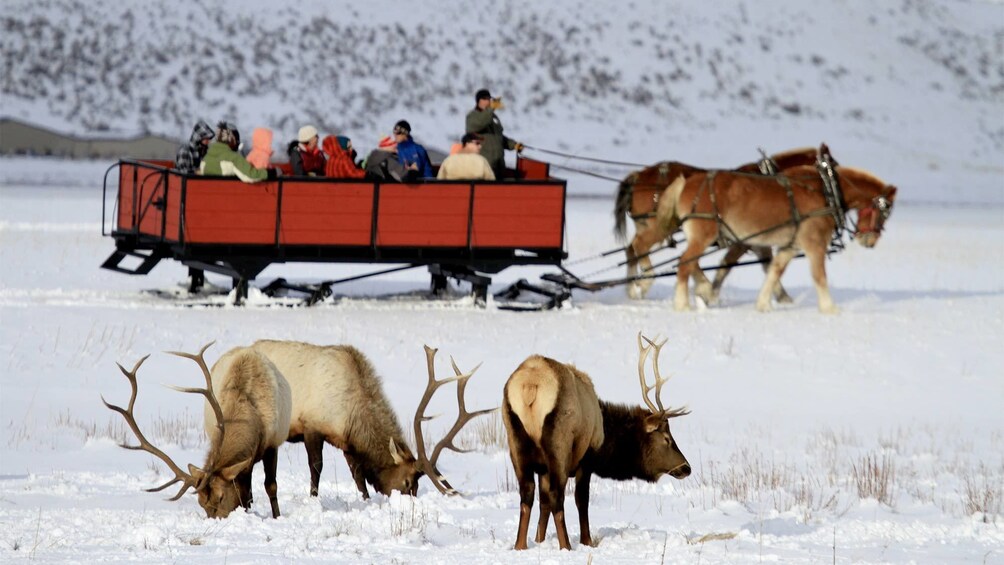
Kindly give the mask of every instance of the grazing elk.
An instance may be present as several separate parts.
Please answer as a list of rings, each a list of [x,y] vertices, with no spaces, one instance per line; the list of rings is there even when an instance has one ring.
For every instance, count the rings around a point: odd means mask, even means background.
[[[323,346],[293,341],[259,340],[250,347],[269,358],[289,381],[292,391],[292,416],[287,440],[305,443],[311,476],[310,495],[317,496],[321,470],[323,466],[322,452],[325,441],[342,450],[357,488],[365,499],[369,499],[368,482],[378,492],[388,496],[393,489],[412,496],[417,495],[419,477],[427,473],[441,492],[454,492],[435,470],[435,462],[443,446],[452,448],[452,438],[466,422],[482,413],[467,414],[463,402],[463,387],[470,375],[437,381],[430,375],[430,383],[416,416],[418,459],[412,454],[403,436],[401,427],[383,391],[380,378],[367,358],[355,347],[344,345]],[[424,442],[418,430],[422,412],[437,387],[457,379],[461,413],[454,430],[436,447],[431,460],[425,455]]]
[[[525,360],[510,377],[504,388],[502,416],[507,431],[510,454],[520,494],[520,516],[515,549],[526,549],[530,516],[534,495],[534,475],[539,475],[540,511],[535,542],[544,541],[549,516],[553,515],[560,548],[571,549],[564,518],[564,498],[567,479],[574,474],[576,480],[575,500],[579,516],[580,540],[583,545],[592,545],[588,516],[589,486],[592,475],[619,480],[638,478],[654,483],[665,473],[681,480],[690,474],[690,466],[673,439],[667,420],[690,413],[684,408],[670,410],[663,407],[660,395],[665,379],[659,375],[658,356],[665,341],[656,344],[638,334],[640,356],[638,371],[646,408],[618,405],[599,400],[589,376],[574,367],[536,354]],[[645,375],[645,361],[654,347],[655,385],[648,386]],[[655,388],[655,403],[649,399],[649,392]]]
[[[123,444],[123,448],[146,451],[158,457],[175,473],[175,477],[163,485],[147,490],[155,493],[181,481],[181,490],[169,500],[178,500],[190,487],[196,491],[200,505],[210,518],[225,518],[240,505],[248,509],[252,501],[251,482],[253,465],[262,460],[265,470],[265,485],[274,518],[279,516],[276,481],[277,449],[285,440],[289,427],[291,407],[291,394],[289,385],[272,363],[261,354],[248,348],[234,348],[226,353],[208,370],[203,356],[210,343],[197,354],[168,352],[195,361],[201,369],[206,381],[206,388],[174,388],[179,391],[200,394],[205,397],[205,428],[210,440],[210,448],[202,468],[189,464],[187,474],[173,460],[147,440],[135,420],[134,407],[137,395],[137,372],[149,355],[139,360],[130,372],[118,365],[131,384],[132,392],[127,408],[110,404],[101,397],[108,408],[122,415],[140,443],[136,446]]]

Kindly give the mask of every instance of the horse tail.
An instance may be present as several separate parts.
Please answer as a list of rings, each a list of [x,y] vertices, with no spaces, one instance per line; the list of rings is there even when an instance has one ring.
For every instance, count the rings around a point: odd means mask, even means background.
[[[636,182],[639,173],[637,171],[631,173],[620,182],[616,198],[614,211],[615,221],[614,231],[617,242],[623,244],[626,240],[626,220],[631,208],[633,196],[633,187]]]
[[[679,200],[686,183],[686,178],[682,173],[665,189],[658,202],[656,222],[665,232],[668,236],[674,233],[680,229],[681,223],[678,211],[678,206]]]

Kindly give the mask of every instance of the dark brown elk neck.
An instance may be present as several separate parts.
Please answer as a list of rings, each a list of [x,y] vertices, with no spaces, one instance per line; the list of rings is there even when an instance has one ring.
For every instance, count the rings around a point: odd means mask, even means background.
[[[628,406],[601,401],[600,406],[603,415],[604,433],[604,442],[600,448],[588,454],[583,465],[600,477],[621,480],[636,478],[651,481],[656,477],[649,477],[644,469],[641,448],[646,435],[644,428],[644,418],[649,414],[648,410],[638,406]]]

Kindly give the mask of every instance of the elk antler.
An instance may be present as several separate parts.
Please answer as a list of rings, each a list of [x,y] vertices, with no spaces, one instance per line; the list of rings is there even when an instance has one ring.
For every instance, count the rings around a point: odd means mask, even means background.
[[[459,431],[470,421],[477,417],[497,410],[497,408],[468,412],[465,403],[465,388],[468,381],[479,368],[480,364],[466,374],[461,372],[451,356],[451,364],[456,376],[437,380],[435,376],[434,359],[438,350],[425,345],[428,373],[428,384],[416,411],[414,422],[414,431],[419,461],[436,488],[443,494],[454,495],[459,494],[438,470],[437,465],[438,458],[445,447],[459,453],[470,451],[458,448],[453,441]],[[427,457],[422,429],[422,422],[430,420],[437,416],[424,416],[425,409],[437,389],[443,385],[457,380],[458,417],[452,428],[434,447],[431,458]]]
[[[137,396],[137,384],[136,375],[139,368],[149,356],[149,354],[140,359],[131,371],[127,371],[122,365],[117,363],[118,367],[130,382],[132,391],[127,409],[108,403],[102,396],[102,400],[106,407],[122,415],[140,443],[138,446],[130,445],[123,443],[119,445],[125,449],[146,451],[158,457],[175,473],[175,477],[162,485],[158,487],[147,489],[148,492],[158,492],[178,482],[183,482],[181,489],[171,500],[178,500],[189,488],[197,487],[196,481],[191,474],[185,472],[167,455],[148,441],[140,430],[133,413],[134,406]]]
[[[690,413],[686,407],[668,410],[664,408],[661,399],[661,392],[663,385],[670,379],[661,377],[658,363],[661,349],[668,340],[664,338],[659,344],[644,336],[639,331],[638,338],[638,345],[640,354],[638,370],[644,401],[649,410],[656,414],[661,414],[667,418],[682,416]],[[655,381],[653,385],[648,385],[645,373],[645,362],[653,348],[655,352],[652,363],[655,376]],[[655,389],[655,404],[649,397],[649,392]],[[649,344],[645,347],[643,340]]]
[[[186,387],[171,386],[172,389],[182,392],[200,394],[206,398],[213,410],[215,415],[217,428],[220,438],[222,438],[224,431],[224,419],[222,409],[213,391],[211,374],[203,356],[205,351],[216,342],[212,341],[202,347],[198,354],[174,351],[168,351],[169,354],[185,358],[190,359],[196,362],[202,371],[206,382],[206,388]]]

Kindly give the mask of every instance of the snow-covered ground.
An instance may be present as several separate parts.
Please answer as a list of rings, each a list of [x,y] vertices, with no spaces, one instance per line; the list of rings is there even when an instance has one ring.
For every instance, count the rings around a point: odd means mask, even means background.
[[[92,137],[153,132],[185,139],[195,119],[235,119],[246,133],[258,124],[276,129],[276,151],[306,121],[370,148],[400,118],[410,119],[419,141],[443,149],[456,139],[477,87],[506,97],[505,132],[535,148],[637,163],[675,160],[725,168],[755,159],[758,146],[770,152],[826,141],[840,163],[868,169],[900,189],[888,231],[872,251],[852,245],[826,263],[839,316],[821,316],[804,262],[794,261],[783,280],[797,302],[765,316],[752,306],[763,275],[753,267],[732,274],[719,307],[678,314],[671,309],[670,279],[659,280],[646,301],[630,302],[621,289],[575,294],[569,308],[536,314],[475,307],[459,287],[451,300],[426,300],[427,275],[419,269],[337,286],[335,298],[312,308],[288,308],[254,295],[248,307],[188,307],[146,291],[182,288],[187,271],[170,261],[135,279],[97,268],[114,246],[102,236],[100,180],[110,164],[6,157],[0,166],[0,562],[272,563],[276,562],[383,563],[1004,563],[1004,42],[1004,2],[987,0],[640,2],[561,0],[535,3],[505,0],[489,6],[434,0],[402,9],[390,0],[361,4],[235,0],[208,3],[14,0],[0,4],[0,115]],[[464,433],[472,454],[444,454],[440,466],[465,497],[444,498],[424,478],[417,498],[394,496],[361,501],[341,455],[328,447],[319,498],[308,497],[309,472],[301,444],[279,452],[279,520],[272,520],[257,470],[252,511],[208,521],[191,494],[176,503],[142,490],[166,481],[166,467],[151,456],[116,447],[131,434],[99,398],[125,403],[129,387],[117,368],[152,353],[140,373],[139,424],[179,462],[200,464],[205,453],[200,401],[162,386],[200,384],[192,363],[161,353],[216,342],[208,358],[262,337],[355,345],[368,355],[382,376],[390,402],[407,430],[426,381],[423,343],[440,349],[439,372],[447,374],[451,355],[463,370],[484,362],[468,388],[469,408],[497,406],[506,377],[532,352],[575,363],[591,375],[603,399],[638,404],[636,335],[668,336],[661,367],[672,375],[665,400],[694,410],[673,422],[674,435],[695,471],[689,478],[652,483],[593,480],[591,516],[595,548],[579,547],[572,499],[566,501],[574,552],[560,552],[553,534],[526,552],[513,552],[519,501],[497,418]],[[614,260],[573,263],[614,247],[610,180],[562,170],[576,199],[568,200],[568,264],[578,273],[617,277]],[[372,266],[284,265],[267,269],[260,277],[315,281],[373,270]],[[429,409],[446,415],[427,426],[435,439],[452,423],[450,390]],[[561,158],[554,163],[620,179],[625,169]],[[550,270],[526,267],[501,273],[491,290]]]
[[[752,307],[761,276],[757,268],[736,272],[725,287],[723,306],[686,313],[671,311],[670,279],[658,282],[648,300],[632,303],[619,288],[594,294],[576,293],[569,308],[544,313],[518,313],[473,307],[458,288],[456,299],[432,302],[424,297],[428,275],[414,270],[345,286],[334,299],[315,307],[186,308],[143,291],[183,285],[185,269],[166,262],[145,277],[129,277],[97,268],[114,246],[100,235],[100,173],[108,164],[0,160],[0,437],[0,561],[190,563],[315,562],[338,563],[915,563],[1001,563],[1004,559],[1004,415],[1004,210],[997,206],[939,208],[905,202],[897,207],[876,249],[852,246],[826,263],[840,315],[820,315],[804,262],[794,261],[784,281],[797,302],[766,315]],[[101,394],[116,404],[128,400],[128,385],[116,367],[153,353],[141,370],[137,414],[142,427],[179,462],[201,464],[204,453],[198,398],[166,389],[164,384],[197,385],[201,378],[191,363],[160,352],[195,349],[214,339],[209,359],[261,337],[356,345],[372,359],[403,427],[408,428],[425,383],[423,343],[440,349],[438,372],[449,373],[449,355],[465,370],[484,362],[468,388],[469,408],[497,406],[506,377],[531,352],[573,362],[591,375],[602,398],[639,404],[635,334],[668,336],[661,367],[673,376],[666,390],[667,403],[690,406],[693,414],[672,421],[674,434],[695,472],[682,482],[666,478],[655,484],[594,480],[591,514],[595,548],[579,547],[571,497],[566,503],[574,551],[560,552],[553,533],[526,552],[513,552],[519,501],[506,451],[491,439],[499,420],[466,433],[473,454],[444,454],[440,466],[465,497],[444,498],[423,478],[418,497],[395,496],[360,500],[340,453],[328,447],[319,498],[308,497],[309,474],[302,444],[283,446],[278,466],[280,519],[273,521],[257,469],[252,512],[209,521],[191,494],[176,503],[143,489],[166,481],[166,467],[151,456],[115,446],[130,435],[117,416],[101,406]],[[568,206],[568,242],[572,262],[612,247],[610,199],[572,199]],[[287,265],[262,274],[307,280],[337,277],[363,267]],[[449,390],[428,411],[446,414],[428,426],[435,439],[452,423]],[[548,270],[527,268],[503,272],[494,287]],[[29,184],[31,167],[49,176]],[[583,273],[610,264],[578,264]],[[91,188],[76,187],[83,171]]]

